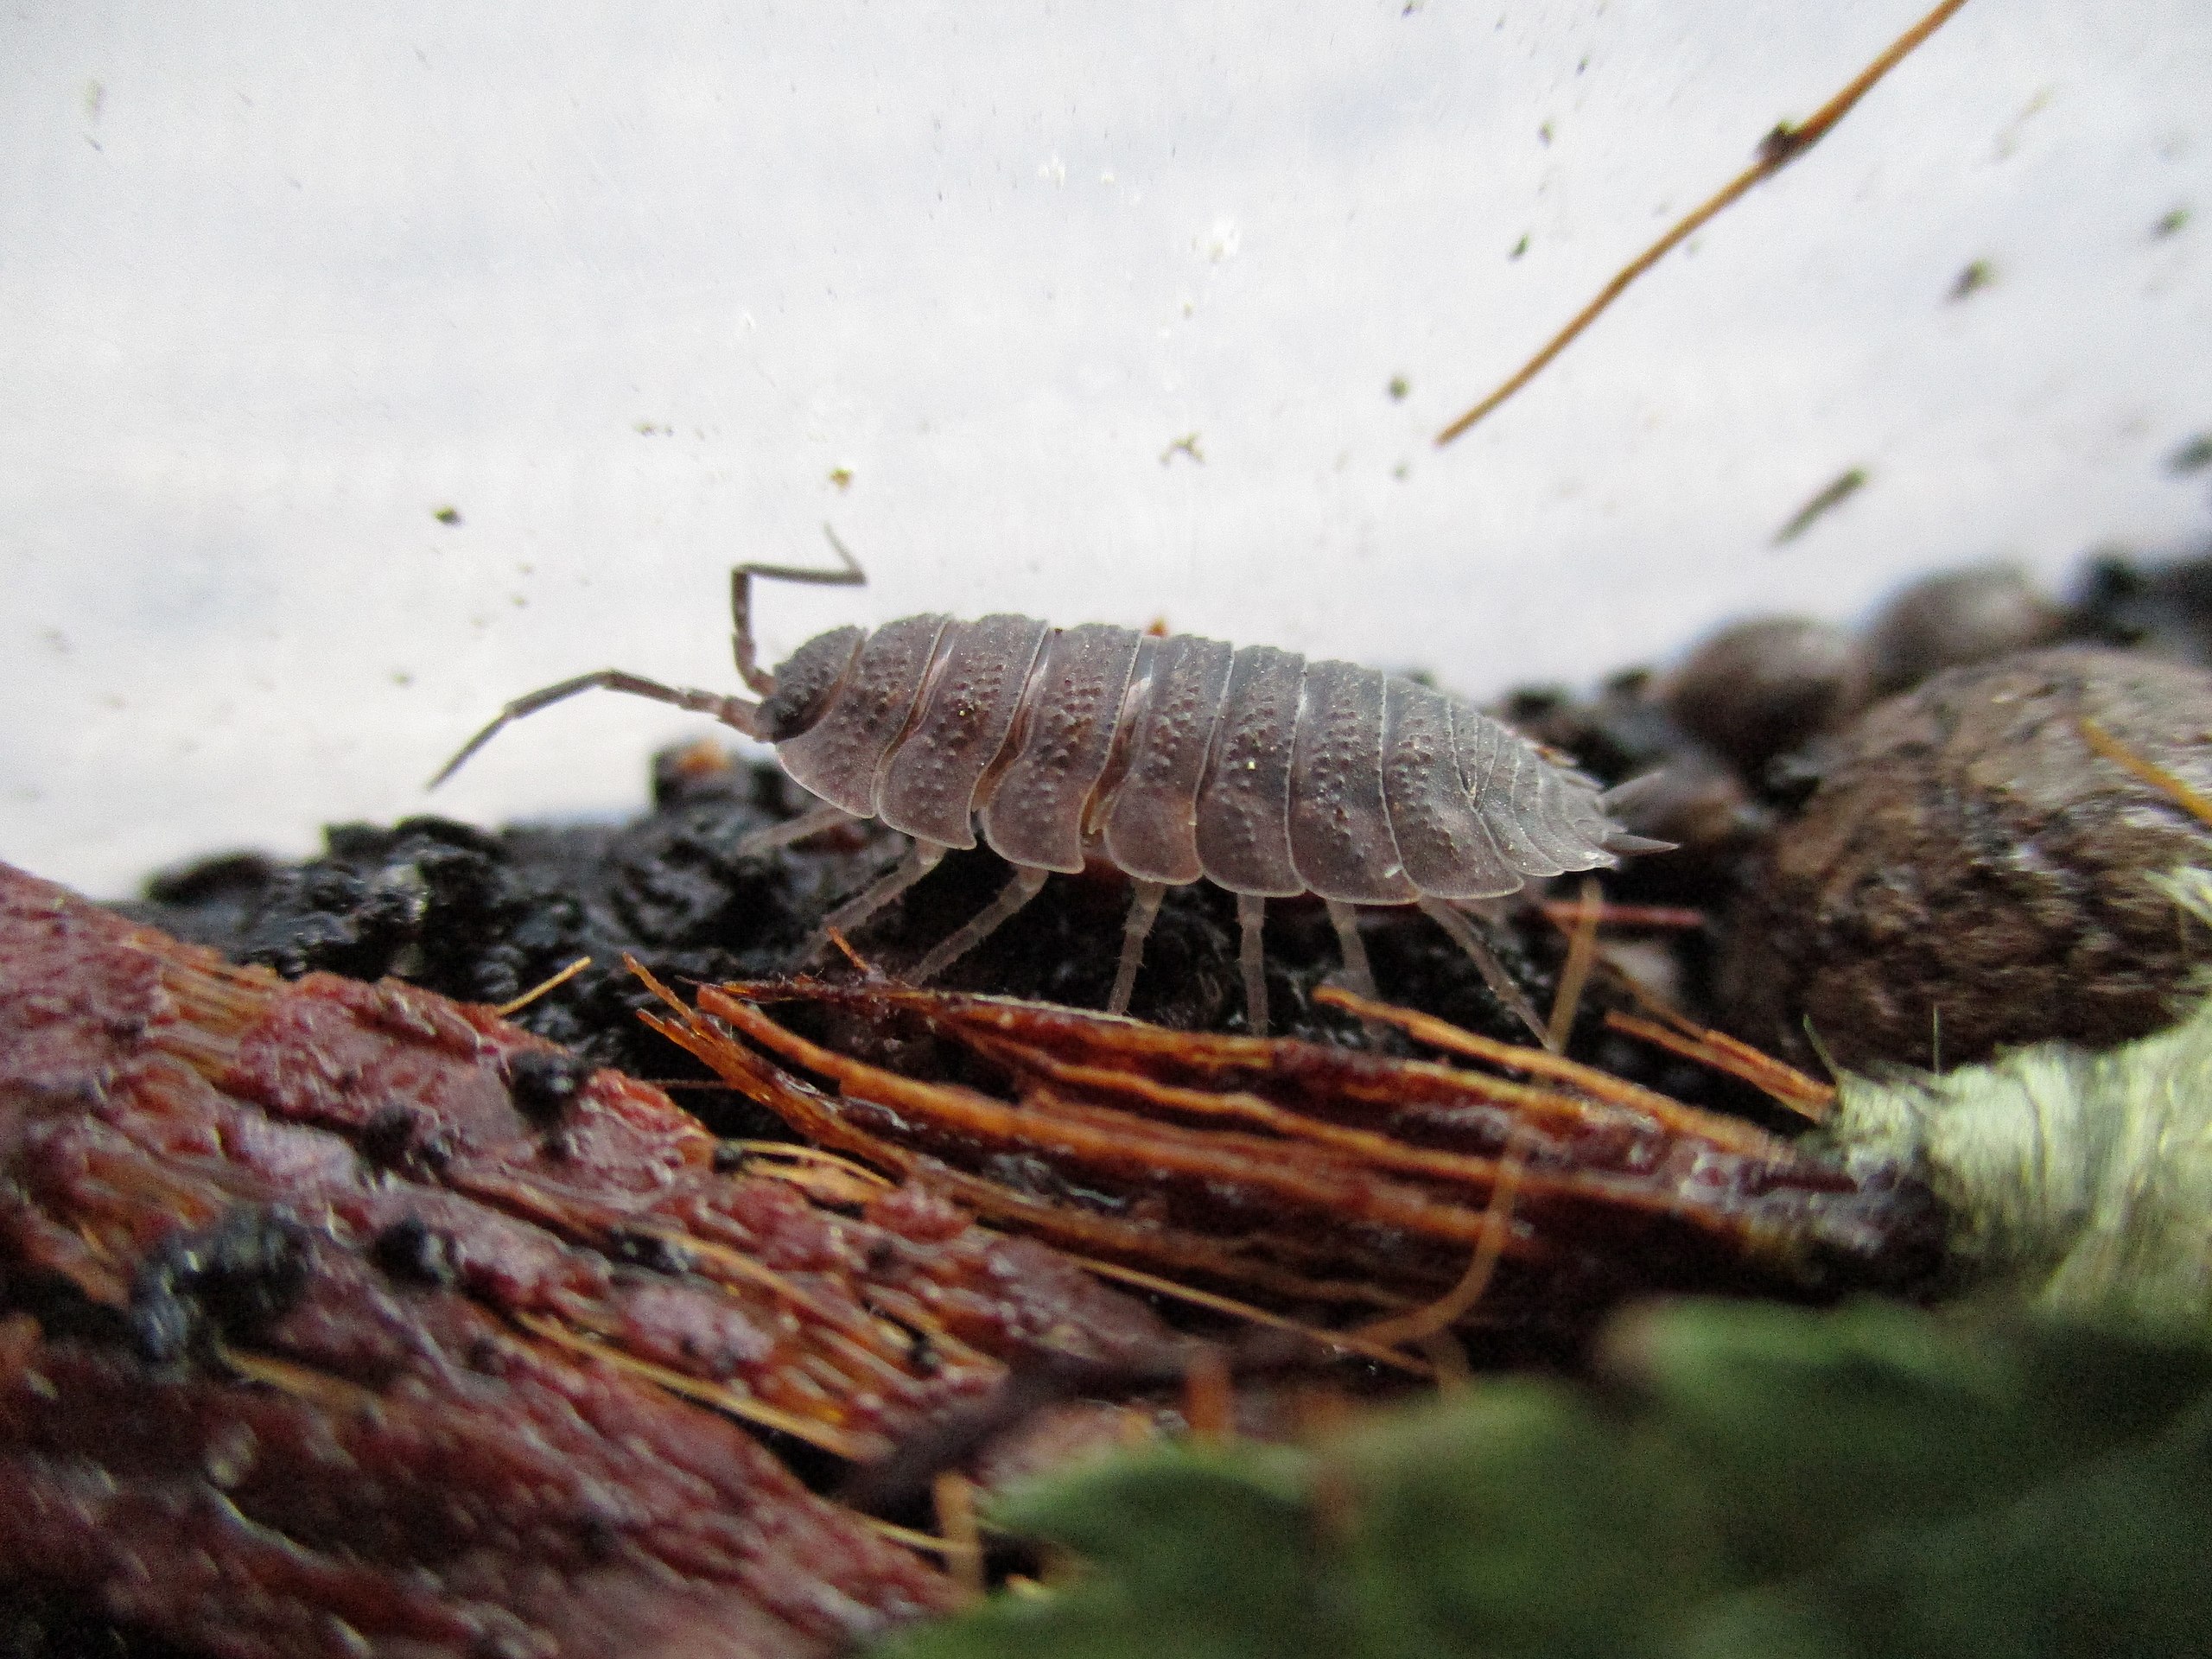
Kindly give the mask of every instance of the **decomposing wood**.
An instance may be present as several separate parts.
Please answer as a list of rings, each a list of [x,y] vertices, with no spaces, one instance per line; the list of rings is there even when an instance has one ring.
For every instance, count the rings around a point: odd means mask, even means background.
[[[954,1584],[865,1517],[808,1491],[778,1454],[798,1446],[870,1458],[957,1405],[985,1397],[1042,1347],[1111,1363],[1173,1351],[1178,1339],[1139,1304],[1032,1243],[988,1233],[938,1197],[842,1178],[849,1205],[826,1209],[759,1158],[729,1172],[718,1143],[655,1090],[587,1065],[478,1008],[401,985],[241,969],[0,866],[0,1583],[34,1583],[182,1647],[252,1659],[306,1653],[822,1655],[953,1601]]]
[[[692,1006],[669,991],[656,1025],[813,1142],[951,1197],[982,1217],[1078,1252],[1267,1304],[1338,1307],[1352,1321],[1432,1304],[1461,1281],[1478,1248],[1497,1257],[1478,1305],[1458,1310],[1464,1324],[1573,1331],[1625,1295],[1662,1288],[1740,1287],[1813,1294],[1909,1277],[1925,1268],[1930,1217],[1926,1194],[1889,1175],[1866,1179],[1747,1122],[1690,1109],[1543,1050],[1495,1043],[1421,1015],[1328,990],[1322,999],[1532,1078],[1281,1040],[1176,1032],[1046,1005],[879,983],[831,985],[804,981],[701,988]],[[1492,1205],[1510,1162],[1517,1192],[1503,1222]],[[898,1071],[859,1056],[873,1050],[907,1056]]]
[[[1402,1009],[1323,995],[1478,1067],[1160,1027],[1045,1005],[868,983],[706,986],[688,1003],[664,985],[652,1021],[807,1142],[718,1141],[657,1090],[587,1063],[478,1007],[401,984],[238,968],[0,866],[0,1580],[35,1581],[172,1643],[250,1659],[302,1651],[820,1654],[957,1601],[976,1564],[956,1474],[1012,1468],[1182,1417],[1218,1435],[1239,1431],[1253,1383],[1347,1360],[1346,1382],[1370,1390],[1465,1371],[1451,1332],[1517,1332],[1572,1343],[1621,1297],[1655,1288],[1732,1287],[1812,1295],[1910,1277],[1926,1264],[1927,1198],[1903,1179],[1859,1177],[1750,1124],[1697,1110],[1543,1050],[1495,1042]],[[793,1469],[849,1465],[848,1492],[899,1512],[934,1493],[957,1533],[930,1541],[807,1490]],[[1121,1285],[1207,1323],[1179,1332]]]

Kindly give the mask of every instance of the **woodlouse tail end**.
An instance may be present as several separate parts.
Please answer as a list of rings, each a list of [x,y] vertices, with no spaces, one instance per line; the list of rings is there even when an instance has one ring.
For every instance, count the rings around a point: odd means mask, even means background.
[[[1640,834],[1633,827],[1640,818],[1647,821],[1665,806],[1670,779],[1663,769],[1639,775],[1599,794],[1595,803],[1606,821],[1597,840],[1605,852],[1617,855],[1674,851],[1679,843]]]
[[[1607,817],[1618,819],[1633,817],[1641,810],[1661,801],[1669,775],[1662,769],[1643,773],[1603,791],[1598,798],[1598,805]]]

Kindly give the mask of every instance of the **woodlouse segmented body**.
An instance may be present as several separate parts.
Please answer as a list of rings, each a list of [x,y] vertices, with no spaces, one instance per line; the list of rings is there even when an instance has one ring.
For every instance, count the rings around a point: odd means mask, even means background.
[[[1205,878],[1239,895],[1244,980],[1253,1028],[1267,1025],[1259,938],[1265,899],[1313,893],[1328,902],[1354,982],[1372,988],[1351,906],[1415,903],[1448,930],[1503,995],[1510,986],[1453,902],[1497,897],[1557,874],[1613,864],[1618,853],[1656,848],[1610,820],[1599,786],[1459,698],[1376,670],[1188,635],[1157,637],[1102,623],[1063,629],[1011,613],[961,621],[931,613],[865,629],[848,625],[810,639],[772,675],[754,665],[747,583],[753,574],[844,582],[861,579],[849,556],[844,573],[741,568],[733,584],[738,664],[761,702],[671,688],[615,670],[582,677],[517,700],[449,764],[442,779],[508,721],[598,685],[705,711],[773,747],[788,775],[825,804],[760,839],[788,842],[838,819],[876,817],[914,840],[907,859],[830,917],[824,927],[853,928],[927,873],[950,850],[984,842],[1015,867],[1014,879],[990,907],[925,956],[912,975],[925,980],[963,954],[1040,890],[1047,875],[1102,856],[1130,877],[1135,890],[1110,1010],[1126,1008],[1146,937],[1166,888]]]
[[[1544,759],[1527,739],[1449,695],[1376,670],[1187,635],[1159,638],[1104,624],[1058,630],[1026,616],[995,615],[968,622],[929,614],[820,635],[787,667],[809,671],[761,704],[757,731],[799,785],[844,812],[951,849],[984,842],[1015,866],[1075,873],[1095,851],[1133,878],[1173,886],[1205,878],[1233,892],[1260,896],[1315,895],[1357,905],[1503,896],[1534,879],[1614,863],[1598,786]]]

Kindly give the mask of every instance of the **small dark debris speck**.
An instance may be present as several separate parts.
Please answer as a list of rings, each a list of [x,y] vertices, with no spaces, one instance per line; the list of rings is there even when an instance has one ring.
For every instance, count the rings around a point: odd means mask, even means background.
[[[2184,475],[2196,473],[2212,466],[2212,432],[2196,434],[2178,446],[2168,458],[2168,469],[2177,474]]]
[[[1948,298],[1955,302],[1964,300],[1978,291],[1994,285],[1996,279],[1995,266],[1987,259],[1978,259],[1970,263],[1961,270],[1949,290]]]
[[[390,1168],[398,1164],[413,1147],[418,1128],[417,1113],[408,1106],[394,1103],[378,1109],[364,1125],[357,1147],[363,1160],[376,1168]]]
[[[594,1066],[574,1054],[560,1051],[531,1049],[517,1052],[506,1058],[503,1069],[509,1092],[518,1111],[540,1127],[558,1123],[588,1079]]]
[[[140,1353],[150,1363],[163,1363],[179,1359],[218,1338],[247,1341],[289,1307],[306,1284],[309,1242],[307,1228],[279,1210],[246,1205],[232,1211],[211,1228],[175,1234],[164,1241],[143,1261],[131,1286],[130,1319]]]
[[[1817,521],[1863,489],[1869,480],[1869,474],[1864,468],[1853,467],[1842,474],[1807,501],[1778,531],[1774,539],[1777,545],[1786,544],[1800,537]]]
[[[370,1254],[374,1263],[391,1278],[406,1283],[438,1287],[450,1287],[455,1276],[447,1237],[419,1217],[411,1215],[395,1221],[379,1232],[372,1243]]]
[[[691,1272],[696,1264],[694,1254],[678,1243],[658,1233],[618,1229],[607,1234],[605,1243],[606,1254],[618,1263],[666,1275],[681,1275]]]

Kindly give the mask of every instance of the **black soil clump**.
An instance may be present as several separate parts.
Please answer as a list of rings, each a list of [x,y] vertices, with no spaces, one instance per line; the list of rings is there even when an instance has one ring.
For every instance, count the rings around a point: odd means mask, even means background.
[[[798,798],[779,773],[689,749],[658,758],[652,810],[626,824],[519,825],[493,832],[435,816],[330,828],[323,855],[296,865],[229,855],[157,877],[130,913],[244,963],[262,963],[290,978],[317,970],[365,979],[395,976],[459,999],[499,1006],[513,1001],[585,956],[593,965],[516,1013],[517,1022],[593,1061],[649,1078],[704,1077],[704,1071],[636,1021],[651,995],[623,963],[626,952],[676,986],[781,974],[831,900],[856,886],[893,850],[893,837],[845,832],[817,836],[804,851],[753,856],[735,851],[744,837],[790,815]],[[559,1078],[518,1077],[516,1088],[551,1114]]]

